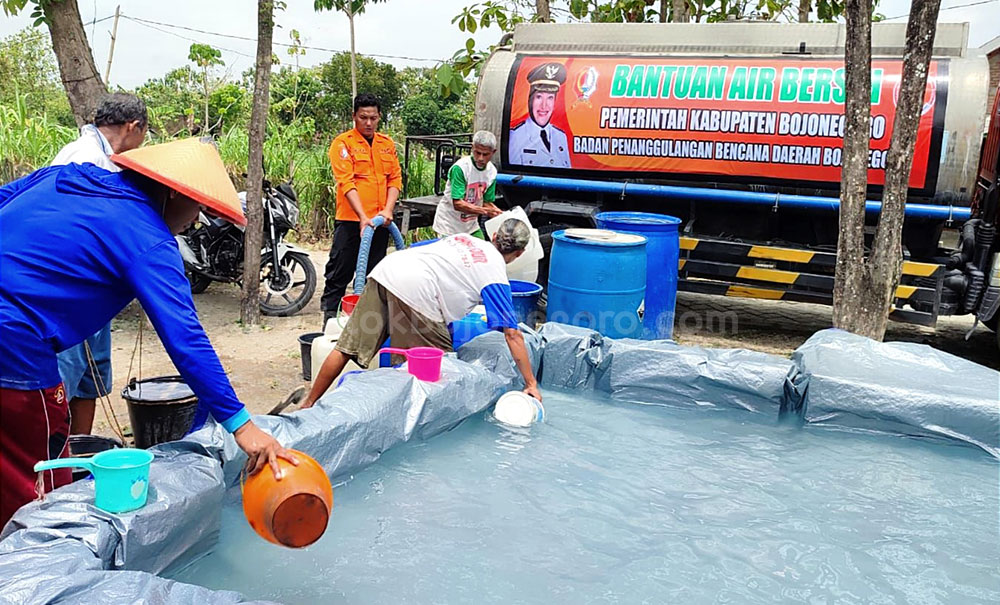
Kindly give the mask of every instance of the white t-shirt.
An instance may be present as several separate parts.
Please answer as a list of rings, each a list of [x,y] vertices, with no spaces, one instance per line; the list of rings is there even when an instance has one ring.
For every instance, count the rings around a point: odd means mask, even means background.
[[[106,138],[93,124],[87,124],[81,128],[79,138],[63,147],[51,163],[52,166],[91,163],[103,169],[113,172],[118,172],[122,170],[109,159],[113,150]]]
[[[451,167],[444,194],[438,204],[433,224],[433,230],[441,236],[446,236],[474,232],[479,228],[478,215],[459,212],[454,208],[453,200],[464,200],[473,205],[481,207],[486,203],[492,203],[495,199],[495,183],[498,170],[489,162],[484,170],[478,170],[470,156],[464,156]]]
[[[487,308],[487,320],[491,329],[517,328],[504,258],[491,243],[464,234],[445,238],[438,242],[390,254],[374,268],[370,276],[410,307],[431,320],[449,323],[463,318],[482,300]]]

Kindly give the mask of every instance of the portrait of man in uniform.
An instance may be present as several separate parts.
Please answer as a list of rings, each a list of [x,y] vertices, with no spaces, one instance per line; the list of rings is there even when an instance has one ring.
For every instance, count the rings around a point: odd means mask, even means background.
[[[559,168],[571,168],[567,134],[550,123],[556,104],[556,98],[567,77],[566,69],[561,63],[549,62],[538,66],[528,73],[527,78],[529,84],[528,105],[528,119],[510,130],[508,142],[508,161],[513,165],[554,167]]]

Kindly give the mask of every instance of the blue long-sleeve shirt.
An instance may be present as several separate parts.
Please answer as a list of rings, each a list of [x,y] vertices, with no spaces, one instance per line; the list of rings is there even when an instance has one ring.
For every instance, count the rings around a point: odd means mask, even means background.
[[[60,383],[56,353],[80,342],[112,319],[133,299],[139,299],[175,366],[208,412],[229,431],[236,430],[251,418],[232,388],[218,358],[199,321],[177,243],[162,219],[160,208],[135,183],[136,176],[130,172],[112,173],[89,164],[46,167],[0,188],[0,387],[21,390],[48,388]]]

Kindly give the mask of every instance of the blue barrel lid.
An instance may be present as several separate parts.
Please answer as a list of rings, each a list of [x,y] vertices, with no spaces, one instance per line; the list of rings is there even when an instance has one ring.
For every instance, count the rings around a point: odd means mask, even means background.
[[[595,217],[601,227],[615,228],[616,224],[626,226],[632,229],[637,227],[654,231],[662,230],[667,231],[676,230],[681,223],[681,219],[672,216],[652,213],[638,212],[612,211],[598,213]]]

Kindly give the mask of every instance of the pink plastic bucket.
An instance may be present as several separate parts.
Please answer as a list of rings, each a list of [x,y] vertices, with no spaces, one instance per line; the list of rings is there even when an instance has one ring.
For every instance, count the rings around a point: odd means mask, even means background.
[[[445,352],[434,347],[417,347],[406,349],[391,347],[386,347],[379,350],[379,354],[388,353],[406,356],[408,372],[419,380],[434,382],[440,381],[442,359]]]

